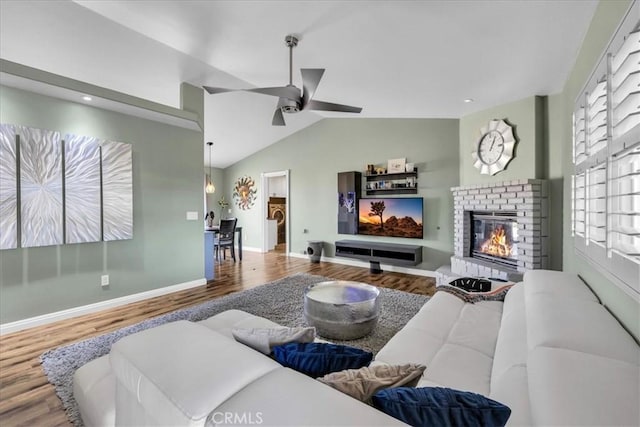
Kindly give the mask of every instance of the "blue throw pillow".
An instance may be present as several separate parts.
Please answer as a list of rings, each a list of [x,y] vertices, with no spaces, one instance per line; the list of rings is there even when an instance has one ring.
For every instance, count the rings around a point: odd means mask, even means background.
[[[507,406],[478,394],[474,393],[438,387],[425,387],[419,388],[399,387],[379,391],[372,398],[373,406],[382,411],[412,426],[445,426],[470,427],[483,426],[487,427],[496,426],[504,426],[509,418],[512,411]]]
[[[272,348],[274,357],[280,364],[315,378],[320,377],[333,372],[341,371],[347,369],[358,369],[368,365],[373,358],[373,354],[357,348],[341,345],[314,342],[312,343],[290,343]]]

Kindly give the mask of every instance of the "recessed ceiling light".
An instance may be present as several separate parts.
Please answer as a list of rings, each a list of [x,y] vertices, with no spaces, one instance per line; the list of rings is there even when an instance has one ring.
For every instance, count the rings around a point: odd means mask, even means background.
[[[83,100],[89,102],[87,101],[92,101],[92,98],[89,96],[86,95],[82,97]]]
[[[466,98],[468,99],[464,99],[464,103],[470,103],[474,102],[474,100],[470,98]]]

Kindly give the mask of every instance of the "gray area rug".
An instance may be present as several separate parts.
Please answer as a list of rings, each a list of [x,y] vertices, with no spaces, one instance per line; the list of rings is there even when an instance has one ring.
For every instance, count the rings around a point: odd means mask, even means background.
[[[74,372],[88,362],[109,353],[112,345],[122,337],[169,322],[180,320],[200,321],[219,313],[231,309],[239,309],[271,320],[281,325],[291,327],[306,326],[303,310],[303,300],[304,290],[308,285],[331,279],[325,277],[306,274],[297,274],[258,287],[219,298],[191,307],[179,310],[126,327],[110,333],[47,351],[40,358],[45,373],[48,379],[55,387],[56,393],[62,401],[68,417],[76,426],[83,426],[76,402],[73,397],[72,386]],[[356,340],[342,342],[375,353],[412,318],[429,297],[380,287],[382,300],[381,313],[378,324],[372,334]]]

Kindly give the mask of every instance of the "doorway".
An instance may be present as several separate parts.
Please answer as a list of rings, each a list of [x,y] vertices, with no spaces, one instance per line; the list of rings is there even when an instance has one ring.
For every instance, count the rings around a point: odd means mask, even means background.
[[[262,180],[261,205],[263,222],[262,227],[263,240],[262,245],[262,252],[280,252],[284,254],[289,254],[289,217],[289,170],[284,171],[270,172],[261,174]]]

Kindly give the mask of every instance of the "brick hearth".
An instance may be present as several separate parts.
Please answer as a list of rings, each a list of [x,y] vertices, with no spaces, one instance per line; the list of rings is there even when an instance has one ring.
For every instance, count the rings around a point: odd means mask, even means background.
[[[478,277],[492,277],[514,281],[521,280],[523,274],[526,270],[548,268],[548,190],[546,180],[525,179],[496,183],[480,184],[451,188],[454,199],[454,254],[451,258],[451,268],[439,269],[438,284],[447,282],[451,276]],[[476,259],[470,257],[471,235],[471,211],[496,212],[516,212],[519,241],[518,248],[518,266],[516,270],[486,261]]]

